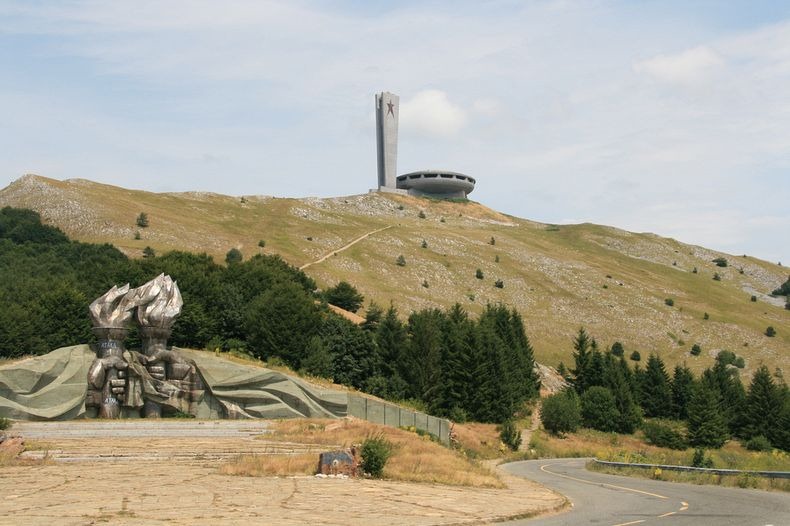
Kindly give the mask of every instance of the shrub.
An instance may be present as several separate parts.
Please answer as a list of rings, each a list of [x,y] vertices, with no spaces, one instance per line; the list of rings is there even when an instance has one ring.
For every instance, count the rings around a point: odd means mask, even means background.
[[[695,343],[696,344],[692,345],[690,353],[694,356],[699,356],[701,353],[701,349],[700,345]]]
[[[778,296],[782,295],[790,297],[790,277],[788,277],[788,280],[776,289],[772,291],[772,295]]]
[[[440,218],[440,223],[445,223],[445,218],[443,217]]]
[[[684,435],[667,425],[656,422],[645,422],[642,427],[646,440],[650,443],[659,447],[664,447],[679,450],[685,450],[688,446]]]
[[[429,282],[428,284],[427,279],[424,279],[422,283],[422,287],[427,288],[429,288]]]
[[[693,455],[692,460],[692,467],[709,468],[713,468],[713,462],[711,458],[705,455],[705,450],[702,448],[696,448]]]
[[[515,424],[512,420],[507,420],[501,425],[500,436],[501,441],[512,451],[517,451],[522,443],[521,433]]]
[[[495,263],[499,263],[500,262],[500,258],[499,255],[496,255],[495,258]]]
[[[138,226],[142,228],[145,228],[149,226],[149,222],[147,214],[145,212],[141,212],[138,216],[136,220],[137,227]]]
[[[393,444],[382,435],[368,436],[361,445],[361,466],[364,472],[375,478],[381,478],[386,464],[392,454]]]
[[[141,239],[141,235],[139,231],[139,230],[135,232],[134,237],[135,240],[139,240]]]
[[[630,356],[630,359],[634,361],[639,361],[641,360],[641,356],[639,352],[635,350],[635,351],[632,352]]]
[[[426,214],[421,210],[418,215],[418,217],[422,219],[426,218]]]
[[[721,257],[718,257],[712,260],[718,267],[722,267],[723,268],[728,266],[728,262],[725,258]]]
[[[406,265],[406,261],[405,257],[401,254],[396,259],[396,263],[398,266],[402,266],[402,267]]]
[[[593,386],[585,391],[581,397],[581,413],[584,426],[603,431],[615,431],[617,423],[620,418],[620,414],[615,404],[614,396],[610,390],[601,386]]]
[[[481,269],[477,268],[479,269],[476,269],[475,276],[476,278],[481,280],[484,279],[484,275]]]
[[[358,290],[346,281],[341,281],[335,286],[327,289],[324,293],[324,297],[328,303],[339,307],[348,311],[356,313],[362,305],[364,301],[364,296],[358,292]]]
[[[776,335],[776,331],[772,326],[768,326],[765,331],[765,335],[769,337],[773,337]]]
[[[692,271],[693,274],[697,274],[698,272],[698,270],[696,266],[695,266]]]
[[[570,389],[566,390],[548,397],[544,400],[541,411],[541,420],[544,428],[552,434],[559,435],[577,430],[581,422],[581,412],[579,399],[574,390]]]
[[[12,421],[6,418],[4,418],[0,417],[0,430],[5,430],[10,428],[12,424]]]
[[[750,300],[751,302],[755,302],[757,301],[757,297],[754,295],[752,295]]]
[[[743,357],[742,356],[738,356],[733,363],[737,368],[742,369],[745,367],[745,361]]]
[[[746,449],[753,451],[763,451],[761,452],[770,451],[773,449],[771,442],[763,435],[758,435],[748,440],[745,444]]]
[[[494,237],[492,236],[489,241],[490,246],[491,245],[495,245],[496,241]]]
[[[147,259],[156,257],[156,255],[155,250],[151,247],[150,246],[146,246],[143,250],[143,258]]]
[[[674,306],[674,301],[672,298],[668,298],[664,300],[665,304],[666,305],[671,307]]]
[[[425,249],[428,248],[427,240],[423,239],[421,244],[421,248]]]
[[[714,273],[713,277],[712,279],[716,281],[721,281],[721,277],[718,273]]]
[[[614,356],[620,357],[624,355],[624,348],[622,344],[618,341],[616,341],[612,344],[611,349],[611,351]]]
[[[226,253],[225,262],[229,265],[241,263],[243,259],[243,256],[240,250],[234,247]]]
[[[786,310],[790,310],[790,299],[788,299],[788,300],[785,304],[785,308]]]
[[[706,311],[703,315],[703,319],[706,320],[710,319],[709,318],[709,315]]]
[[[503,280],[499,279],[495,281],[494,286],[501,289],[505,286],[504,285]]]
[[[264,248],[266,244],[265,240],[260,239],[258,243],[258,247],[263,248]]]

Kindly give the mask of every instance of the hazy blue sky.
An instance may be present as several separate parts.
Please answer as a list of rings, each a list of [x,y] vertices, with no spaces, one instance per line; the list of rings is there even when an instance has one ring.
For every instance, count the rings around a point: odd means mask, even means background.
[[[729,1],[639,1],[432,2],[168,0],[35,2],[0,0],[0,188],[28,171],[57,179],[80,178],[155,191],[205,190],[237,195],[326,196],[362,193],[376,184],[373,93],[387,89],[401,96],[399,173],[425,168],[444,168],[468,173],[479,180],[472,199],[513,215],[551,223],[592,222],[659,234],[737,254],[746,253],[790,265],[790,2]]]

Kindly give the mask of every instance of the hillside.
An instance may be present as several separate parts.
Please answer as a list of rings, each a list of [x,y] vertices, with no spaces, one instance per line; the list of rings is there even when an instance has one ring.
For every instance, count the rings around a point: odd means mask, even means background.
[[[649,352],[658,352],[669,364],[684,360],[696,371],[708,366],[718,349],[730,349],[746,359],[747,374],[761,364],[790,369],[790,311],[783,309],[784,300],[767,295],[787,279],[788,269],[745,255],[729,255],[650,234],[637,234],[599,225],[547,225],[501,214],[476,203],[441,202],[389,194],[372,194],[326,199],[291,199],[257,196],[232,197],[208,193],[154,193],[120,188],[81,180],[59,181],[29,174],[0,191],[0,205],[30,208],[39,212],[45,222],[58,226],[76,240],[112,243],[131,256],[140,256],[144,247],[151,246],[159,253],[173,249],[207,252],[221,262],[228,250],[236,246],[246,257],[259,252],[277,253],[294,265],[301,267],[323,287],[347,279],[367,298],[385,307],[392,301],[405,317],[412,309],[458,303],[477,313],[489,302],[502,302],[521,311],[538,360],[551,366],[570,359],[572,337],[582,324],[602,345],[622,341],[627,355],[638,349],[645,360]],[[149,215],[150,227],[138,228],[134,222],[140,211]],[[694,342],[704,350],[698,358],[688,354]],[[730,264],[725,268],[717,267],[711,260],[723,256]],[[763,333],[769,324],[777,330],[776,338],[768,338]],[[404,255],[406,266],[395,265],[397,256]],[[674,299],[674,307],[665,305],[666,298]],[[483,279],[474,277],[477,269],[482,269]],[[501,278],[502,289],[493,285]],[[711,279],[717,271],[721,281]]]

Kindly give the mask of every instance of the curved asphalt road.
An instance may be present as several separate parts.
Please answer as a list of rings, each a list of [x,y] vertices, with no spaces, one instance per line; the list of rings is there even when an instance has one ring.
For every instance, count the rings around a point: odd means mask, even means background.
[[[502,466],[510,473],[536,481],[568,497],[573,506],[566,511],[549,517],[509,522],[507,524],[529,526],[591,525],[612,526],[643,525],[648,526],[726,526],[790,526],[790,494],[747,489],[693,485],[611,475],[588,471],[584,467],[588,459],[556,459],[518,462]]]

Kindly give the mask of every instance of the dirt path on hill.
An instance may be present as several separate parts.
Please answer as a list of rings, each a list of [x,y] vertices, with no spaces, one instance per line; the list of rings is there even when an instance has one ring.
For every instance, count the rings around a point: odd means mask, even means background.
[[[237,524],[320,525],[418,525],[483,524],[509,517],[523,516],[563,506],[566,499],[536,483],[499,471],[508,489],[471,488],[358,479],[320,478],[308,476],[286,477],[252,477],[221,475],[218,470],[224,461],[240,454],[285,454],[325,450],[302,444],[266,441],[266,421],[79,421],[15,424],[10,434],[25,436],[29,446],[40,448],[23,454],[30,464],[0,466],[0,525],[22,526],[43,524],[74,525],[112,524],[131,525],[207,525],[228,526]]]
[[[355,244],[363,240],[372,235],[377,233],[388,229],[393,227],[393,225],[388,225],[388,226],[369,232],[355,239],[342,247],[331,252],[312,262],[307,263],[301,266],[298,270],[303,270],[313,265],[318,264],[335,255],[349,248]]]

